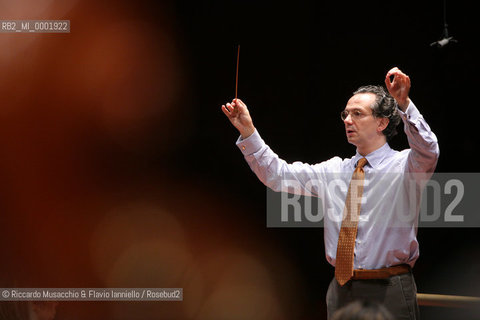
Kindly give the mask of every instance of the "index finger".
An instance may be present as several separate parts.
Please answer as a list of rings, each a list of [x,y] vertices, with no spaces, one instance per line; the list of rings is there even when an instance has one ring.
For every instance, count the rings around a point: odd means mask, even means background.
[[[233,98],[233,103],[237,104],[243,107],[246,107],[245,103],[241,100],[237,98],[235,98],[234,100]]]

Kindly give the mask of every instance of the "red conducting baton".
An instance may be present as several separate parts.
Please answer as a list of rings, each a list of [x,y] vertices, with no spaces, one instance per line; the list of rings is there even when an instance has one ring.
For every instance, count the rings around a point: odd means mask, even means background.
[[[237,47],[237,57],[236,72],[236,76],[235,93],[235,99],[237,99],[238,87],[238,74],[239,62],[240,46],[239,44]]]

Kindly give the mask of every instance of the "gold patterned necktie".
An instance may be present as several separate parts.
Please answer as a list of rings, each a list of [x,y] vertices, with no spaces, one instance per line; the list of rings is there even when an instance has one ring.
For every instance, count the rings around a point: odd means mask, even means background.
[[[340,285],[342,286],[351,279],[353,275],[354,255],[355,242],[357,234],[358,221],[361,205],[361,200],[363,193],[364,178],[365,174],[363,168],[367,162],[366,158],[361,158],[358,162],[353,174],[346,197],[344,213],[338,241],[337,248],[335,271],[335,277]]]

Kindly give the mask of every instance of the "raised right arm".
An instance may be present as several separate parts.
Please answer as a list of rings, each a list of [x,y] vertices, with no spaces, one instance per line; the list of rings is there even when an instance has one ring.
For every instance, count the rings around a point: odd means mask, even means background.
[[[237,141],[237,145],[243,154],[247,162],[252,170],[265,185],[275,191],[279,191],[311,196],[322,197],[322,183],[326,181],[325,169],[328,163],[332,164],[341,162],[340,158],[334,158],[326,162],[314,165],[298,162],[288,163],[277,155],[271,149],[263,140],[254,126],[246,105],[238,99],[222,106],[222,109],[231,122],[239,131],[241,135]]]

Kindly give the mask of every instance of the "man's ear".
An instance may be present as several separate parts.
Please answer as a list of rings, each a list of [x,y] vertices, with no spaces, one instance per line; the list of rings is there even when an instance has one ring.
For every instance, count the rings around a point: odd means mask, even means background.
[[[378,132],[382,132],[388,125],[389,124],[389,120],[388,118],[380,117],[382,118],[377,118],[377,130]]]

